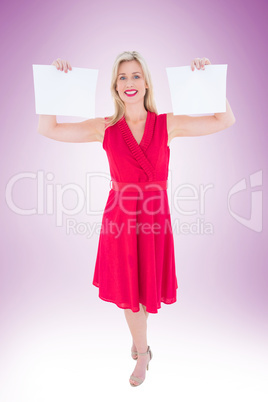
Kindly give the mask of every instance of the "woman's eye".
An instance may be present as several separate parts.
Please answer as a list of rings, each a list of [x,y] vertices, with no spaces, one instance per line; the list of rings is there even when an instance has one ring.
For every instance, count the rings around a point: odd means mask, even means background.
[[[123,76],[119,78],[121,79],[120,80],[123,78],[124,79],[126,77]],[[141,78],[137,75],[133,76],[136,77]]]

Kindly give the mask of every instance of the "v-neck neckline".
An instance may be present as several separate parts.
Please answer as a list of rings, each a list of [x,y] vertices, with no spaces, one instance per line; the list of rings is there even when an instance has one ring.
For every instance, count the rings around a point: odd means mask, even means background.
[[[138,143],[131,130],[127,122],[126,123],[125,115],[123,115],[123,120],[128,130],[128,131],[132,138],[134,140],[138,147],[141,147],[144,142],[146,135],[148,131],[149,115],[150,111],[148,109],[146,119],[144,131],[140,143]]]
[[[133,156],[137,161],[146,173],[150,181],[154,181],[154,168],[150,162],[146,154],[146,151],[150,144],[152,140],[154,129],[156,122],[156,113],[147,111],[147,117],[144,131],[143,136],[140,143],[138,144],[129,127],[125,120],[124,115],[118,122],[118,126],[129,149]]]

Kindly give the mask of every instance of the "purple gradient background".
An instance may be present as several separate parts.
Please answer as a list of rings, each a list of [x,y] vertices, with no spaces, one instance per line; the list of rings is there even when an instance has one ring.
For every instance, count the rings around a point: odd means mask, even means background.
[[[13,2],[2,5],[1,22],[2,51],[1,98],[2,125],[1,146],[1,296],[1,323],[2,375],[6,384],[2,393],[8,401],[18,400],[12,385],[16,384],[22,401],[55,400],[47,394],[42,398],[32,391],[30,378],[37,369],[37,362],[44,350],[55,352],[47,366],[54,365],[59,348],[68,353],[69,347],[83,341],[89,344],[89,358],[103,359],[97,355],[100,348],[116,354],[124,344],[124,355],[130,346],[130,336],[122,311],[115,305],[98,299],[98,290],[91,284],[97,250],[98,233],[87,239],[85,235],[66,234],[65,215],[62,227],[57,227],[55,214],[18,215],[10,209],[5,199],[6,186],[12,177],[23,172],[53,172],[52,185],[74,183],[85,189],[86,172],[109,175],[108,159],[100,143],[74,144],[50,140],[37,133],[38,117],[35,112],[32,64],[50,64],[57,58],[67,59],[73,67],[99,68],[96,101],[96,117],[113,114],[113,104],[110,92],[111,67],[117,54],[125,50],[137,50],[144,56],[151,71],[158,113],[172,112],[171,101],[165,67],[189,65],[194,57],[206,57],[214,64],[228,64],[227,79],[227,97],[236,118],[236,125],[212,135],[190,138],[176,138],[171,141],[170,178],[173,192],[169,194],[172,221],[191,222],[201,218],[213,225],[213,235],[174,233],[178,283],[178,301],[170,306],[162,304],[159,314],[150,317],[150,338],[154,345],[161,345],[164,360],[170,342],[175,344],[175,354],[180,355],[182,344],[192,350],[194,344],[199,351],[207,343],[205,366],[212,353],[208,346],[218,338],[217,348],[231,355],[241,346],[244,353],[250,353],[247,375],[253,380],[241,386],[246,395],[256,396],[263,385],[261,377],[265,363],[261,364],[268,333],[267,320],[267,195],[266,184],[268,140],[266,122],[267,84],[267,9],[264,2],[232,1],[219,2],[211,1],[138,1],[133,2],[119,1],[79,1]],[[250,175],[259,171],[263,172],[263,185],[257,189],[263,191],[262,232],[257,232],[242,225],[231,216],[227,204],[228,191],[245,177],[248,189],[233,197],[231,205],[234,212],[249,219],[251,203]],[[187,183],[198,188],[201,184],[214,186],[206,194],[204,215],[185,216],[179,213],[173,205],[173,194],[178,186]],[[78,222],[100,223],[109,190],[108,181],[98,176],[91,189],[92,209],[101,211],[96,215],[87,215],[85,209],[73,217]],[[12,195],[16,205],[29,209],[37,206],[36,180],[27,179],[16,184]],[[71,191],[64,196],[64,205],[69,209],[76,205],[76,196]],[[190,201],[179,204],[186,210],[198,209],[198,203]],[[79,395],[65,384],[65,401]],[[58,122],[75,122],[83,119],[59,117]],[[224,396],[228,396],[232,382],[229,376]],[[78,362],[63,356],[73,369]],[[38,383],[45,387],[49,370]],[[88,389],[78,401],[85,400],[92,390]],[[125,368],[122,381],[127,384],[128,372]],[[24,373],[24,385],[18,381],[19,374]],[[51,349],[48,339],[57,340]],[[112,371],[107,358],[107,375]],[[244,362],[242,352],[236,363]],[[186,400],[196,400],[191,392]],[[115,385],[121,387],[120,374]],[[216,400],[207,392],[207,400]],[[48,388],[58,386],[48,381]],[[36,357],[29,361],[30,353]]]

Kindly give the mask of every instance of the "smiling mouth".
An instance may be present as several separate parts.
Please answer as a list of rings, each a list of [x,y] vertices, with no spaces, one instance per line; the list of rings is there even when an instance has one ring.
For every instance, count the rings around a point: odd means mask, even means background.
[[[138,91],[134,90],[129,90],[131,91],[126,91],[124,92],[127,96],[132,97],[130,96],[135,96]]]

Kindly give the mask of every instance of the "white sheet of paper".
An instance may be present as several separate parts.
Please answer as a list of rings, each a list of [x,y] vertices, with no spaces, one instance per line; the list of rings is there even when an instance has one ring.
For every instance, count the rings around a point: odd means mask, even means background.
[[[205,65],[205,70],[195,68],[192,72],[191,66],[175,67],[168,67],[166,68],[171,96],[173,112],[174,115],[208,114],[220,113],[226,111],[226,86],[227,64],[220,65]]]
[[[34,86],[36,114],[71,116],[76,116],[88,118],[95,118],[95,96],[98,73],[97,69],[73,68],[66,73],[57,69],[54,65],[33,65]]]

